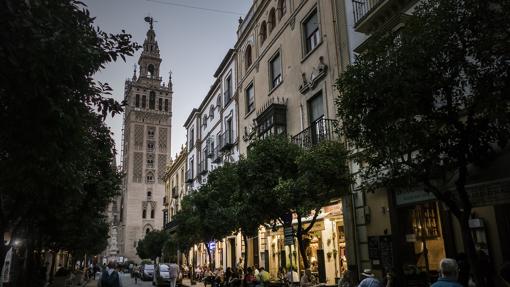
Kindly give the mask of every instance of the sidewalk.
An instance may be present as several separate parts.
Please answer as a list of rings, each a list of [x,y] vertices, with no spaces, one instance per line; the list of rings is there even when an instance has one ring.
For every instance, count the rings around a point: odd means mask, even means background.
[[[195,284],[193,285],[191,285],[191,280],[188,278],[183,278],[182,281],[182,286],[185,287],[195,286],[196,287],[204,287],[204,286],[203,282],[195,281]]]

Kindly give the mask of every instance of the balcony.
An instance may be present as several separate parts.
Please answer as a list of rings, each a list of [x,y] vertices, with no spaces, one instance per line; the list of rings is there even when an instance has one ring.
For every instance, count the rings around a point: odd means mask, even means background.
[[[212,163],[220,163],[222,161],[222,157],[221,153],[219,149],[219,146],[215,146],[212,153]]]
[[[203,160],[199,162],[199,173],[202,175],[207,173],[208,172],[207,161],[208,160]]]
[[[391,22],[391,19],[405,11],[410,5],[410,3],[416,2],[416,0],[353,0],[353,7],[355,30],[362,33],[368,34],[372,33],[387,22]]]
[[[185,181],[186,183],[190,183],[193,182],[193,171],[194,170],[190,169],[186,171],[186,177]]]
[[[172,190],[172,198],[178,198],[179,195],[178,194],[177,188],[175,187],[173,187]]]
[[[222,134],[220,135],[219,142],[220,151],[224,151],[228,150],[234,146],[234,139],[232,130],[227,130]]]
[[[167,196],[164,196],[163,199],[163,206],[168,206],[168,202],[169,203],[167,199]]]
[[[326,119],[323,116],[310,124],[310,126],[293,137],[292,138],[292,142],[301,146],[305,148],[309,148],[320,143],[325,140],[334,140],[338,138],[338,136],[335,131],[336,120]]]

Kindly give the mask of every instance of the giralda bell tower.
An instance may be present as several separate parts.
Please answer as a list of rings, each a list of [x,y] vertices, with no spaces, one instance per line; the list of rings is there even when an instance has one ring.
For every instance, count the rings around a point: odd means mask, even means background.
[[[166,166],[170,158],[171,150],[172,84],[170,76],[166,85],[162,80],[160,73],[161,58],[153,27],[153,20],[150,16],[144,19],[150,24],[143,46],[143,50],[138,61],[138,76],[136,66],[132,79],[125,82],[125,99],[126,103],[123,128],[122,166],[124,174],[121,204],[121,217],[119,237],[119,255],[138,262],[140,258],[136,255],[136,247],[138,243],[149,231],[156,229],[163,229],[163,203],[165,190],[163,178]]]

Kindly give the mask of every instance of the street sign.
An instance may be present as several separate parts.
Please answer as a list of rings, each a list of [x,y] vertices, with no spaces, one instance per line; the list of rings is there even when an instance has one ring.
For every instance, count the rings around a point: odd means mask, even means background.
[[[284,237],[285,245],[292,245],[294,244],[293,235],[293,230],[292,226],[287,226],[285,227],[284,228]]]

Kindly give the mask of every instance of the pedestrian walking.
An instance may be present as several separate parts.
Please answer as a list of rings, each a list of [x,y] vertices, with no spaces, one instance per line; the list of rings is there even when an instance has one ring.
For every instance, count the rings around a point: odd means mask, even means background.
[[[361,273],[363,279],[358,286],[359,287],[382,287],[382,285],[381,283],[375,276],[372,272],[371,269],[365,269],[362,274]]]
[[[135,266],[133,270],[133,275],[135,283],[136,285],[137,283],[139,275],[140,277],[139,267],[140,266],[136,265]]]
[[[430,287],[463,287],[459,282],[458,284],[459,267],[455,259],[447,258],[443,258],[440,262],[440,276],[437,281]]]
[[[115,269],[115,263],[111,261],[109,262],[108,263],[107,268],[102,272],[100,280],[98,282],[98,287],[122,287],[119,274]]]
[[[176,287],[176,282],[179,275],[179,266],[175,263],[171,263],[168,268],[169,272],[170,283],[170,287]]]
[[[353,272],[349,270],[346,270],[343,274],[342,278],[339,282],[338,286],[341,287],[355,287],[356,285],[354,278]]]

